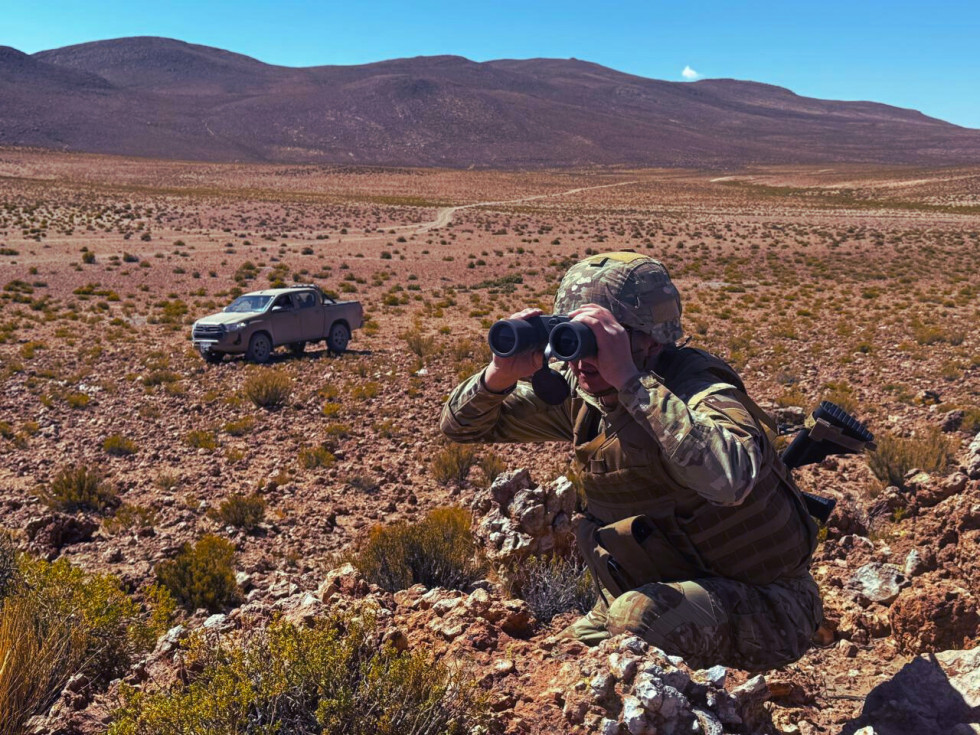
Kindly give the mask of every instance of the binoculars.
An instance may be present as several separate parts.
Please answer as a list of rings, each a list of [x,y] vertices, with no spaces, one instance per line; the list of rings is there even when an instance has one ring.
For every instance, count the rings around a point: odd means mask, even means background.
[[[522,319],[497,320],[491,327],[488,334],[488,343],[493,353],[501,357],[510,357],[526,351],[534,351],[550,349],[550,357],[563,361],[572,361],[596,355],[597,347],[594,335],[589,327],[579,322],[572,322],[568,316],[560,315],[541,315]]]

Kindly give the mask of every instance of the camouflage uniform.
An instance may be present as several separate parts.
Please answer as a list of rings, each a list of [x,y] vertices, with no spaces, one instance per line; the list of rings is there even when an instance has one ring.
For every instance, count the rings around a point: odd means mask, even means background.
[[[572,390],[571,398],[556,406],[547,405],[523,382],[501,394],[486,389],[481,371],[456,387],[443,410],[442,429],[454,441],[513,442],[572,441],[590,515],[579,526],[578,543],[593,572],[615,599],[608,607],[602,602],[567,631],[591,645],[612,634],[630,631],[697,667],[720,663],[756,671],[782,665],[802,656],[822,616],[819,594],[808,569],[816,532],[794,484],[753,416],[740,379],[723,361],[697,349],[666,347],[652,367],[619,389],[617,405],[611,410],[579,387],[567,365],[562,371]],[[680,334],[680,301],[665,269],[650,258],[615,254],[587,259],[570,270],[559,289],[555,311],[562,314],[589,302],[606,306],[623,325],[642,330],[671,345]]]

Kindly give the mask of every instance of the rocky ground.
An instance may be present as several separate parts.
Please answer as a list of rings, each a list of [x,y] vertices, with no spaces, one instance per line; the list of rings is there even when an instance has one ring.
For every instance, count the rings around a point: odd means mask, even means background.
[[[980,204],[977,171],[761,170],[739,175],[652,171],[510,173],[197,165],[0,150],[0,376],[0,498],[4,525],[32,553],[115,574],[136,595],[181,545],[211,532],[234,541],[243,603],[217,617],[188,615],[127,678],[138,683],[180,666],[173,655],[186,631],[203,626],[230,633],[282,612],[302,624],[326,610],[370,602],[399,644],[472,665],[493,700],[495,728],[503,732],[865,732],[971,732],[980,708],[977,540],[980,533],[980,339],[975,326],[980,315]],[[681,291],[691,344],[717,352],[739,368],[753,396],[790,426],[825,397],[857,413],[879,438],[934,448],[910,464],[891,459],[892,478],[865,456],[834,458],[796,472],[802,487],[839,500],[813,563],[828,620],[803,660],[763,676],[732,670],[694,671],[635,640],[621,637],[592,650],[554,638],[571,614],[541,623],[493,577],[464,592],[415,587],[392,595],[372,586],[338,561],[374,524],[413,519],[436,506],[469,507],[490,554],[545,552],[568,533],[567,446],[484,448],[478,458],[534,478],[491,488],[476,465],[463,482],[437,482],[430,461],[444,447],[436,426],[441,403],[458,379],[480,368],[488,324],[526,305],[547,305],[561,272],[589,252],[627,248],[648,252],[666,262]],[[312,281],[363,303],[370,321],[340,358],[315,345],[300,359],[283,354],[261,369],[233,360],[210,366],[188,347],[189,322],[226,304],[233,288],[259,289],[278,279]],[[40,498],[60,468],[82,465],[102,472],[129,513],[55,513]],[[35,732],[100,731],[111,694],[74,682]],[[267,504],[265,520],[252,532],[224,526],[208,512],[233,493],[259,493]],[[277,370],[291,379],[291,395],[279,411],[260,409],[241,396],[242,384],[258,370]],[[311,464],[303,451],[326,447],[333,460]],[[111,437],[128,441],[126,452],[107,452]]]

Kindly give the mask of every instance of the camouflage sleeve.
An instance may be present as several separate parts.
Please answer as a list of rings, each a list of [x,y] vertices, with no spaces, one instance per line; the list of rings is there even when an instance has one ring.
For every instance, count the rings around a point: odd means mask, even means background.
[[[494,393],[485,388],[482,370],[456,387],[443,408],[440,427],[446,436],[457,442],[484,442],[495,443],[570,440],[572,436],[572,423],[567,401],[557,406],[549,406],[537,397],[528,383],[520,382],[510,392]]]
[[[654,374],[647,373],[633,379],[619,391],[619,400],[635,420],[648,431],[669,459],[676,480],[712,502],[723,505],[736,505],[742,502],[757,480],[764,458],[762,435],[748,410],[724,389],[732,387],[718,383],[717,392],[703,391],[688,404],[666,388]]]

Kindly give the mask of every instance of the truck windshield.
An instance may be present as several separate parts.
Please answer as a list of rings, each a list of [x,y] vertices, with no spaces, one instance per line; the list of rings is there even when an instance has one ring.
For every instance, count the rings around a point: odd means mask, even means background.
[[[225,312],[239,313],[256,312],[264,311],[272,300],[272,296],[264,295],[246,295],[238,298],[231,304],[224,309]]]

